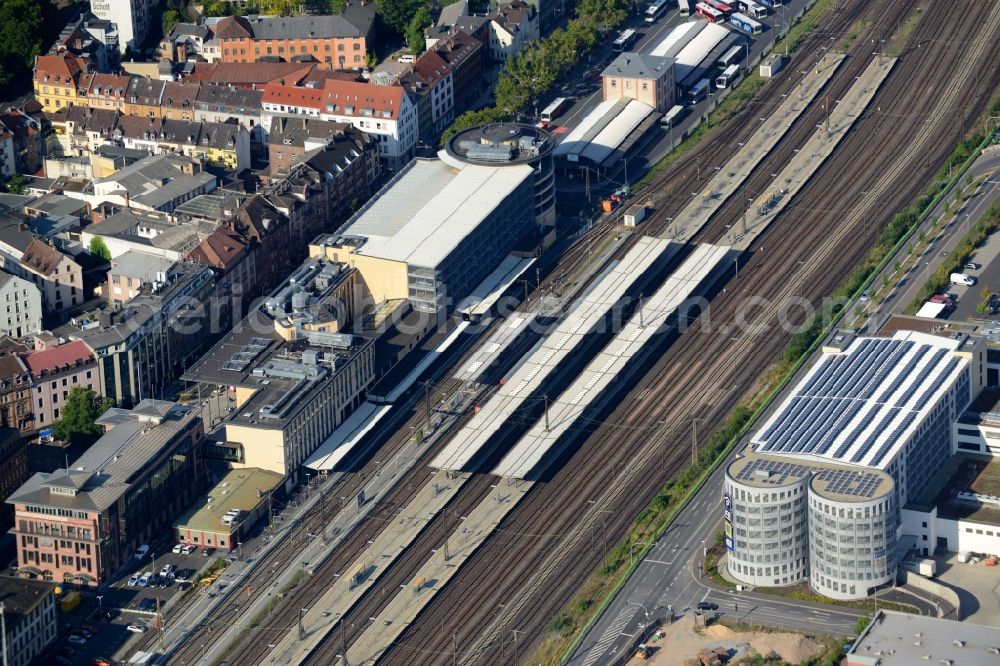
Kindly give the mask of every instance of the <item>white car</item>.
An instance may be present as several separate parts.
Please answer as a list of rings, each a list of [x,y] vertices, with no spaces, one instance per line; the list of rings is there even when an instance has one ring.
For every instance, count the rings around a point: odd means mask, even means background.
[[[81,635],[75,634],[71,634],[67,639],[69,643],[80,645],[86,644],[87,641],[88,640]]]
[[[193,553],[197,548],[196,546],[189,544],[185,544],[182,549],[182,553],[185,555],[189,555]]]
[[[131,575],[127,582],[127,586],[136,586],[141,576],[138,572]]]
[[[140,559],[146,555],[150,549],[150,545],[144,544],[137,549],[134,555],[135,559]]]
[[[161,570],[159,575],[162,577],[167,577],[173,573],[176,569],[175,565],[169,564],[163,566]]]
[[[182,553],[184,547],[183,544],[178,543],[172,549],[173,554],[178,554]]]
[[[131,632],[141,634],[147,632],[147,627],[143,625],[133,624],[127,625],[127,630]]]

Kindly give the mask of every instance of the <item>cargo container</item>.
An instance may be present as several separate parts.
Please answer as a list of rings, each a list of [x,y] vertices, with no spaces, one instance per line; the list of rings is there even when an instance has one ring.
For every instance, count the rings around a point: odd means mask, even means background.
[[[770,78],[775,76],[782,70],[786,63],[786,57],[780,54],[771,54],[762,61],[759,69],[761,78]]]
[[[644,220],[647,211],[645,204],[634,204],[627,209],[624,215],[623,220],[625,226],[633,227]]]

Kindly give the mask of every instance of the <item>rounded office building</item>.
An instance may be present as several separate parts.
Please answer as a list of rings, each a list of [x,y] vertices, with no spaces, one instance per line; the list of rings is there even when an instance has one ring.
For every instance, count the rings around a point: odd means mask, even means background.
[[[532,125],[511,122],[477,126],[457,133],[449,141],[445,149],[438,154],[447,164],[453,160],[484,166],[498,166],[526,164],[534,170],[534,211],[536,223],[548,227],[554,227],[556,222],[555,207],[555,175],[552,155],[554,143],[551,133]]]
[[[751,456],[738,459],[727,468],[724,486],[725,523],[728,571],[734,579],[753,586],[784,586],[794,584],[806,579],[808,568],[807,491],[810,470],[801,465]]]
[[[868,597],[873,588],[895,580],[895,553],[897,514],[894,483],[889,475],[877,470],[837,470],[839,471],[814,474],[809,483],[809,539],[810,585],[817,592],[835,599],[852,599]]]

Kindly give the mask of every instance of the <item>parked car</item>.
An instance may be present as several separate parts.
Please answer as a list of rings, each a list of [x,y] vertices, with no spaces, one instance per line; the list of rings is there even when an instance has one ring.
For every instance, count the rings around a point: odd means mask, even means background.
[[[718,605],[714,603],[704,601],[697,604],[697,609],[704,611],[714,611],[718,609]]]
[[[970,262],[965,264],[965,268],[969,270],[978,270],[982,268],[981,264],[973,262]]]
[[[205,548],[202,552],[202,556],[204,557],[208,557],[214,554],[215,550],[214,548]]]
[[[150,546],[147,544],[143,544],[137,549],[134,555],[135,559],[140,559],[146,555],[150,551]]]
[[[135,586],[140,582],[141,574],[137,572],[132,574],[130,578],[128,579],[127,584],[129,586]]]
[[[80,645],[86,644],[87,640],[84,636],[74,633],[67,638],[68,642],[73,644]]]
[[[144,588],[150,585],[150,582],[153,575],[151,572],[144,572],[138,581],[138,586]]]
[[[134,624],[130,624],[126,627],[129,632],[142,634],[147,631],[147,627],[143,625]]]
[[[181,554],[185,545],[179,543],[175,545],[174,545],[172,549],[172,553],[177,554]]]
[[[92,636],[97,633],[97,629],[90,625],[85,624],[80,626],[80,630],[88,633]]]
[[[172,564],[165,564],[161,569],[159,574],[161,578],[168,576],[176,570],[176,566]]]
[[[182,547],[182,553],[185,555],[190,555],[198,549],[195,545],[187,544]]]

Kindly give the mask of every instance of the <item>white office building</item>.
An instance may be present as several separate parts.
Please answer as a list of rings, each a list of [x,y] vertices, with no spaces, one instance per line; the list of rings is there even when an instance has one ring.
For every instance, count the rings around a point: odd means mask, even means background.
[[[122,53],[129,48],[137,50],[149,36],[153,8],[158,4],[160,0],[91,0],[90,6],[92,13],[100,19],[106,20],[116,24],[118,28],[118,45]]]
[[[856,338],[845,332],[834,336],[819,359],[752,438],[750,451],[727,467],[724,490],[728,571],[735,579],[754,585],[791,585],[807,578],[814,590],[831,597],[844,599],[866,597],[871,589],[894,580],[898,561],[910,548],[911,539],[905,539],[900,509],[922,497],[956,451],[952,427],[985,383],[986,349],[984,340],[959,334],[952,337],[900,330],[889,338]]]

